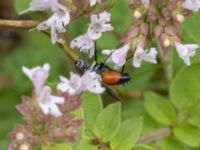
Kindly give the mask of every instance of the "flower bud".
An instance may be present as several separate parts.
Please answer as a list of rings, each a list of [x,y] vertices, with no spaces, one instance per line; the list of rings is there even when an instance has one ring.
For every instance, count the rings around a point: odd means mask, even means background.
[[[30,148],[28,144],[22,144],[19,148],[19,150],[30,150]]]
[[[182,14],[176,14],[176,20],[181,23],[184,22],[185,18]]]
[[[154,29],[154,33],[157,38],[160,37],[163,32],[163,27],[159,25],[157,25]]]
[[[169,39],[165,39],[163,42],[164,47],[169,47],[170,45],[170,40]]]
[[[177,34],[176,28],[173,26],[167,26],[165,29],[165,33],[168,35],[172,36],[176,36]]]
[[[162,46],[166,47],[166,48],[170,46],[171,43],[170,40],[166,34],[162,34],[160,39],[162,44]]]
[[[142,13],[140,11],[136,10],[135,10],[133,14],[134,18],[139,19],[142,17]]]
[[[16,140],[19,140],[20,141],[24,139],[25,137],[23,133],[20,132],[16,134]]]
[[[149,28],[148,24],[144,23],[140,26],[140,31],[143,33],[141,34],[148,35],[148,32]]]

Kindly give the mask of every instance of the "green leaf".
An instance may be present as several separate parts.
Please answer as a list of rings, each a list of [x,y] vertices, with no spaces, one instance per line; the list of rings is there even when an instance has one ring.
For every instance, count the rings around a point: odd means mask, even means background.
[[[103,110],[103,106],[101,96],[96,94],[93,94],[89,92],[87,92],[82,95],[83,103],[84,118],[85,126],[86,130],[90,130],[88,131],[92,132],[93,127],[96,120],[98,114]]]
[[[17,12],[18,13],[19,13],[27,9],[28,9],[29,5],[31,1],[29,0],[22,0],[24,1],[18,0],[13,1],[15,2],[15,9]]]
[[[62,143],[64,144],[54,144],[42,146],[42,150],[73,150],[72,146],[68,144]]]
[[[75,150],[98,150],[98,146],[96,145],[91,144],[91,142],[90,142],[92,138],[84,136],[83,136],[81,140],[76,147]]]
[[[133,147],[135,148],[131,150],[156,150],[154,148],[146,145],[139,145],[135,147]]]
[[[127,120],[121,123],[121,125],[117,133],[111,141],[111,146],[112,150],[129,150],[133,147],[135,143],[138,139],[140,135],[142,127],[142,119],[140,116],[139,118],[135,118]]]
[[[199,147],[200,145],[200,129],[194,126],[187,123],[183,123],[185,124],[181,124],[174,129],[174,133],[176,138],[180,141],[191,147]]]
[[[139,117],[142,116],[142,133],[146,133],[151,131],[154,130],[155,130],[160,127],[160,124],[153,119],[147,112],[144,106],[144,102],[140,100],[140,101],[131,100],[129,101],[124,101],[123,104],[122,110],[123,108],[122,115],[122,120],[127,120],[135,117]]]
[[[182,144],[178,141],[175,139],[171,137],[169,138],[168,138],[162,141],[161,145],[162,149],[163,150],[186,150],[186,148],[182,145],[184,144]]]
[[[103,142],[107,142],[111,140],[116,134],[120,126],[121,118],[121,106],[119,102],[118,102],[114,104],[111,104],[104,109],[97,117],[97,119],[95,123],[93,131],[97,137],[98,138]]]
[[[149,92],[145,94],[145,108],[146,108],[148,113],[157,121],[162,124],[167,125],[173,124],[173,123],[176,119],[176,112],[175,110],[169,101],[165,98],[154,93],[150,92]]]
[[[193,125],[198,126],[196,127],[200,127],[200,104],[198,104],[194,107],[192,108],[194,109],[190,110],[190,116],[188,120],[190,124],[191,123]]]
[[[197,83],[200,83],[200,65],[199,63],[188,67],[179,72],[172,82],[170,89],[170,96],[173,103],[179,110],[192,110],[200,101],[200,84]]]

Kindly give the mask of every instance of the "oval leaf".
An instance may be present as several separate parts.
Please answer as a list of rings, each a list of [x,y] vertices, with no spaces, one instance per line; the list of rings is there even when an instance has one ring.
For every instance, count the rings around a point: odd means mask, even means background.
[[[139,118],[135,118],[127,120],[121,123],[121,125],[117,133],[111,141],[111,146],[112,150],[129,150],[133,147],[135,143],[138,139],[141,132],[142,126],[142,119],[141,117]]]
[[[121,106],[119,102],[118,103],[112,104],[111,104],[104,109],[97,117],[97,119],[95,123],[94,128],[93,130],[97,138],[98,138],[103,142],[107,142],[111,140],[116,134],[119,128],[121,120]]]
[[[200,129],[192,125],[185,123],[186,124],[182,124],[176,127],[174,130],[175,137],[182,142],[191,147],[199,147],[200,145]]]
[[[103,106],[101,96],[99,95],[88,92],[87,92],[82,95],[83,103],[82,108],[83,106],[84,117],[84,121],[86,130],[90,131],[92,134],[92,130],[98,114],[103,110]]]
[[[176,119],[176,112],[172,105],[171,104],[167,99],[156,94],[151,92],[149,92],[145,94],[145,108],[146,108],[148,113],[157,121],[162,124],[167,125],[173,124],[173,123]]]
[[[200,64],[196,64],[186,68],[179,72],[173,81],[170,88],[170,96],[173,103],[179,110],[186,109],[192,110],[194,106],[198,104],[200,101],[200,84],[197,83],[200,83]]]
[[[169,138],[168,138],[162,141],[161,145],[162,149],[163,150],[186,150],[186,148],[182,145],[184,144],[182,144],[178,141],[175,139],[171,137]]]

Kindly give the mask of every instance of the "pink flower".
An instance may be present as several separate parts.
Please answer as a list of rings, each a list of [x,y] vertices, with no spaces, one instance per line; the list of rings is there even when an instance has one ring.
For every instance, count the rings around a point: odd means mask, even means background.
[[[90,0],[90,6],[92,6],[96,4],[97,2],[100,3],[103,1],[101,0]]]
[[[108,62],[113,63],[117,66],[119,67],[123,66],[126,62],[126,57],[128,52],[130,48],[130,44],[126,44],[122,47],[117,49],[111,50],[103,50],[102,53],[108,55],[109,57]]]
[[[50,65],[46,63],[47,64],[45,64],[42,66],[35,67],[31,69],[25,68],[27,67],[22,67],[23,72],[25,73],[32,82],[34,86],[35,91],[37,95],[41,92],[42,88],[44,85],[49,75],[49,73]]]
[[[196,44],[185,44],[185,45],[178,42],[175,42],[175,46],[179,56],[185,63],[186,65],[190,65],[191,64],[190,59],[190,57],[192,57],[196,54],[196,50],[200,47]]]
[[[95,40],[99,39],[102,35],[102,33],[108,31],[112,31],[113,29],[112,25],[109,23],[111,20],[111,14],[105,11],[99,14],[99,16],[97,15],[91,15],[91,24],[90,24],[87,32],[90,38],[94,40]]]
[[[82,35],[81,35],[74,39],[71,43],[70,47],[72,48],[76,48],[80,49],[81,53],[82,52],[88,53],[88,54],[90,58],[94,56],[95,49],[94,45],[94,41],[90,38],[88,34],[87,33]]]
[[[143,60],[147,62],[149,62],[155,64],[157,63],[156,58],[156,57],[158,53],[156,49],[155,48],[151,48],[148,52],[148,50],[144,50],[139,46],[138,46],[135,52],[133,60],[133,66],[136,66],[134,67],[139,68],[141,65]]]
[[[57,86],[57,89],[62,92],[64,93],[66,92],[70,94],[71,95],[79,95],[83,92],[86,91],[90,91],[90,92],[99,94],[104,92],[105,90],[105,88],[101,86],[101,77],[97,74],[94,72],[86,71],[82,76],[76,75],[78,74],[71,73],[70,78],[71,79],[68,79],[64,77],[60,77],[61,81]]]
[[[199,10],[200,6],[200,1],[198,0],[185,0],[185,1],[182,5],[183,8],[193,11],[195,11],[195,12]]]

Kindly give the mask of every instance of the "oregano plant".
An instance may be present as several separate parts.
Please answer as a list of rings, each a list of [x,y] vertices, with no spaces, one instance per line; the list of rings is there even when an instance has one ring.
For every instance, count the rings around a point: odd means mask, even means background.
[[[15,29],[23,34],[22,30],[28,31],[24,43],[26,51],[12,56],[10,60],[4,64],[5,68],[18,71],[18,76],[13,80],[15,90],[23,89],[23,94],[21,102],[15,106],[21,117],[20,121],[12,122],[12,130],[6,133],[10,143],[5,146],[7,150],[195,150],[200,148],[200,54],[199,50],[200,38],[199,28],[200,22],[200,0],[21,0],[14,0],[13,5],[19,19],[0,18],[0,28],[7,30]],[[45,52],[37,49],[37,47],[49,49]],[[23,82],[19,82],[21,78],[25,78]],[[13,104],[8,107],[14,109]],[[12,93],[11,87],[8,93]]]

